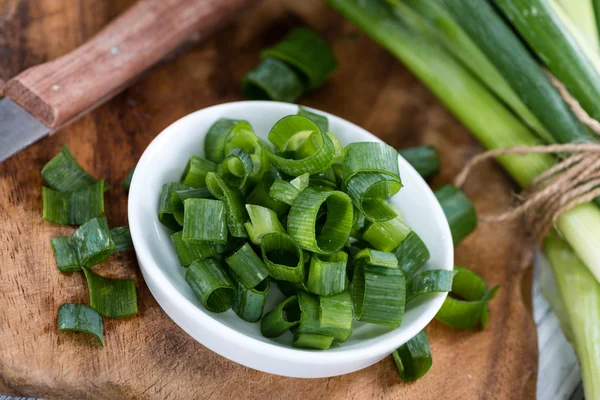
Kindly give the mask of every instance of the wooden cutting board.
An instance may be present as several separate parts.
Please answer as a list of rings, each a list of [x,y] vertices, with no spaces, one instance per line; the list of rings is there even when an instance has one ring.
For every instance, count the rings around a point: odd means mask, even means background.
[[[179,57],[160,66],[121,95],[65,129],[0,164],[0,393],[50,398],[99,399],[144,398],[173,399],[202,398],[368,399],[373,398],[448,399],[497,399],[534,398],[537,361],[535,326],[521,293],[529,293],[528,276],[533,249],[520,223],[497,225],[482,224],[473,235],[457,248],[456,263],[477,270],[489,284],[501,284],[502,288],[491,306],[492,317],[486,330],[458,331],[433,322],[428,328],[434,363],[429,375],[414,384],[401,383],[390,358],[359,372],[329,379],[301,380],[275,376],[247,369],[209,351],[178,328],[159,307],[144,284],[132,254],[116,257],[96,267],[98,273],[117,276],[132,275],[137,279],[140,315],[127,320],[106,320],[106,348],[100,349],[84,335],[57,335],[56,310],[62,302],[88,302],[86,283],[81,273],[59,274],[49,244],[51,237],[72,233],[73,229],[44,222],[41,217],[41,167],[66,143],[85,169],[114,185],[106,196],[107,217],[112,226],[127,224],[126,196],[119,184],[152,139],[170,123],[193,111],[219,103],[240,100],[239,79],[259,61],[259,51],[280,39],[292,26],[307,25],[318,31],[332,44],[340,64],[339,70],[322,89],[301,99],[301,103],[336,114],[366,128],[397,148],[424,143],[436,144],[442,153],[443,173],[431,183],[434,188],[451,181],[463,164],[482,149],[440,104],[404,67],[319,0],[293,1],[265,0],[231,25]],[[29,66],[62,55],[86,40],[134,1],[125,0],[0,0],[0,80],[5,80]],[[491,162],[474,175],[465,189],[482,212],[510,207],[513,185]]]

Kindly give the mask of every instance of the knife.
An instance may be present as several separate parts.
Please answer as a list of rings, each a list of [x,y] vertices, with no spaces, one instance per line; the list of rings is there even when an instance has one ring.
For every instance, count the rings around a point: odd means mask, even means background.
[[[256,0],[140,0],[107,26],[89,41],[68,54],[49,62],[29,68],[7,82],[4,88],[5,98],[0,99],[0,162],[40,139],[56,131],[111,98],[129,85],[133,80],[190,39],[203,39]]]

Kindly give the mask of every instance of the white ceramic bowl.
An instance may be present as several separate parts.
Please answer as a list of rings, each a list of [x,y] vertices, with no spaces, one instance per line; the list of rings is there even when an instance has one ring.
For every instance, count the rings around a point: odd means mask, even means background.
[[[170,238],[171,231],[160,223],[157,216],[159,194],[164,183],[179,180],[187,161],[191,155],[203,155],[204,136],[210,126],[220,117],[249,120],[258,135],[266,139],[269,130],[280,118],[297,112],[298,106],[285,103],[257,101],[248,101],[218,105],[195,112],[175,122],[158,135],[144,152],[136,168],[129,194],[129,222],[133,241],[141,270],[148,287],[159,304],[171,319],[196,340],[213,351],[236,362],[257,370],[285,376],[308,378],[328,377],[352,372],[366,367],[384,358],[419,332],[432,320],[444,301],[446,293],[423,296],[407,308],[401,328],[393,329],[355,321],[355,329],[351,337],[343,344],[334,344],[328,351],[316,351],[297,349],[291,346],[292,338],[289,332],[277,339],[265,339],[260,332],[259,323],[250,324],[240,319],[232,310],[218,314],[206,311],[184,280],[185,269],[179,266]],[[428,186],[408,162],[399,156],[399,166],[404,187],[393,199],[394,204],[401,210],[407,222],[418,234],[430,250],[431,257],[425,268],[451,270],[453,266],[453,246],[449,227],[442,210]],[[333,115],[316,110],[329,118],[330,131],[338,137],[343,145],[353,142],[381,141],[360,127]],[[270,310],[284,298],[272,284],[265,309]]]

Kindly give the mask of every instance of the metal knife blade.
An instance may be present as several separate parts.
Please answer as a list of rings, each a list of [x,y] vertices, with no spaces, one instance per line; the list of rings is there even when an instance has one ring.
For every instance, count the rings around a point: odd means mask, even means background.
[[[12,100],[7,97],[0,99],[0,163],[14,154],[42,138],[50,133],[51,129],[36,119]]]

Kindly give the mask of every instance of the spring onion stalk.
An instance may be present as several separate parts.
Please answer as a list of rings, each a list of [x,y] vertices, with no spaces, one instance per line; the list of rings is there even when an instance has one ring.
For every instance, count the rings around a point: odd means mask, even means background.
[[[320,254],[332,254],[339,251],[349,239],[353,218],[353,209],[352,202],[349,196],[340,191],[319,190],[308,187],[297,197],[288,215],[288,232],[301,248]],[[317,230],[318,214],[322,206],[326,206],[325,222],[321,228]]]
[[[201,188],[206,187],[206,181],[205,183],[206,175],[210,172],[215,172],[217,168],[216,164],[206,159],[192,155],[185,168],[180,182],[193,188]]]
[[[411,233],[411,229],[404,223],[401,215],[397,215],[396,217],[387,221],[379,222],[371,222],[362,233],[362,239],[368,242],[374,249],[386,252],[392,251],[400,245],[407,237]]]
[[[223,244],[227,244],[228,232],[226,220],[227,212],[224,202],[218,200],[189,198],[185,200],[184,205],[185,210],[184,215],[184,222],[182,234],[182,239],[187,242],[194,243],[203,243],[215,245]]]
[[[227,211],[226,216],[226,220],[229,231],[233,237],[242,238],[246,238],[247,234],[243,224],[249,219],[244,206],[243,196],[239,190],[230,188],[218,174],[209,172],[206,177],[206,181],[207,187],[213,196],[224,202]]]
[[[397,258],[399,267],[402,269],[406,277],[409,278],[425,264],[429,260],[430,256],[429,251],[424,243],[414,231],[409,233],[405,240],[400,243],[392,252]]]
[[[278,232],[285,233],[285,230],[274,211],[265,207],[258,206],[256,205],[246,204],[246,209],[250,219],[250,222],[245,223],[245,228],[253,244],[260,245],[263,236],[269,233]]]
[[[268,58],[273,58],[278,59],[288,64],[298,72],[299,76],[305,87],[309,90],[317,89],[337,68],[337,63],[334,55],[326,42],[310,30],[302,28],[297,28],[290,32],[283,40],[272,47],[263,51],[262,56]]]
[[[57,323],[59,332],[72,331],[87,333],[93,335],[98,341],[101,347],[104,347],[104,326],[102,318],[94,309],[82,304],[63,304],[58,308]]]
[[[296,312],[298,319],[290,318],[288,311],[294,308],[298,308],[298,299],[295,295],[287,298],[272,310],[268,312],[262,317],[261,324],[261,334],[268,338],[274,338],[282,335],[291,328],[298,325],[300,322],[299,318],[300,314]]]
[[[445,185],[434,192],[437,199],[440,204],[449,223],[454,245],[456,245],[473,232],[477,226],[478,219],[475,207],[465,194],[459,189],[451,185]]]
[[[46,187],[42,187],[43,218],[48,221],[53,223],[67,225],[80,225],[93,218],[100,216],[104,211],[104,181],[101,180],[78,191],[70,192],[60,192]]]
[[[247,242],[229,256],[225,260],[239,281],[248,288],[254,288],[269,277],[269,270],[257,255],[249,244]]]
[[[450,292],[452,289],[453,278],[456,272],[455,271],[439,270],[428,270],[416,274],[407,281],[407,291],[406,302],[407,304],[412,300],[426,293],[445,292]]]
[[[172,214],[176,222],[181,226],[183,226],[184,218],[184,201],[189,198],[202,198],[215,199],[207,188],[201,188],[199,189],[189,189],[177,190],[171,193],[171,203],[169,206],[169,210]]]
[[[121,226],[123,227],[111,228],[109,231],[112,240],[115,246],[114,251],[117,252],[125,251],[131,248],[133,244],[129,228],[128,226]]]
[[[269,196],[273,199],[277,201],[292,205],[298,196],[309,184],[310,174],[303,174],[288,182],[281,179],[275,179],[269,190]]]
[[[324,296],[330,296],[341,292],[345,290],[348,284],[348,280],[346,272],[348,257],[347,253],[340,251],[330,255],[324,255],[314,254],[311,258],[306,281],[306,287],[312,293]]]
[[[230,187],[239,189],[243,187],[254,168],[252,160],[249,155],[242,148],[235,148],[230,151],[228,155],[219,166],[219,173],[223,179]]]
[[[399,375],[403,381],[408,382],[414,381],[425,375],[431,367],[432,363],[432,359],[427,335],[424,329],[411,339],[405,344],[392,353],[393,359],[398,371]]]
[[[59,236],[51,239],[51,244],[55,258],[59,271],[65,272],[81,271],[81,264],[79,260],[77,252],[71,241],[71,237],[67,236]]]
[[[600,50],[600,41],[599,32],[597,26],[597,19],[595,7],[599,3],[595,0],[580,0],[576,1],[570,0],[549,0],[549,4],[553,7],[556,12],[559,8],[565,15],[561,20],[568,19],[577,25],[577,29],[585,40],[585,44],[591,48],[597,54]]]
[[[81,265],[87,268],[100,263],[110,256],[115,251],[115,244],[112,239],[110,231],[105,217],[101,217],[90,220],[78,228],[71,237],[71,241],[81,263]]]
[[[135,283],[135,279],[108,279],[95,274],[89,269],[83,268],[88,285],[90,300],[90,306],[104,316],[110,318],[120,318],[130,316],[137,314],[137,299]]]
[[[437,149],[433,146],[428,145],[424,146],[419,146],[406,149],[402,149],[398,150],[399,154],[414,167],[423,178],[429,178],[437,174],[440,168],[440,158]]]
[[[320,114],[311,111],[304,107],[300,106],[299,107],[298,115],[300,115],[310,119],[317,125],[322,132],[329,132],[329,125],[328,118]]]
[[[304,90],[303,83],[293,68],[281,61],[271,57],[267,57],[254,69],[249,72],[242,80],[242,90],[245,97],[249,99],[260,100],[270,100],[293,103],[301,96]]]
[[[260,247],[263,260],[269,271],[269,273],[274,279],[295,282],[301,282],[304,278],[304,269],[305,269],[303,252],[296,242],[287,234],[280,232],[272,232],[262,236]]]
[[[162,224],[171,229],[176,231],[180,230],[182,226],[175,217],[175,214],[182,212],[181,208],[177,208],[172,200],[172,195],[176,192],[191,189],[191,186],[176,182],[168,182],[163,185],[159,199],[159,208],[158,212],[159,220]],[[179,217],[179,221],[183,221]]]
[[[253,190],[248,195],[246,198],[246,203],[248,204],[261,206],[270,209],[275,212],[278,216],[282,217],[288,213],[289,209],[289,205],[283,202],[276,200],[270,196],[270,189],[273,185],[276,179],[281,179],[279,178],[275,178],[267,172],[256,184]]]
[[[262,281],[254,287],[249,287],[243,284],[232,270],[228,269],[228,274],[236,289],[236,298],[232,308],[235,313],[243,320],[252,323],[260,321],[263,314],[264,307],[269,289],[270,285],[270,280],[266,279]]]
[[[494,0],[520,34],[527,42],[529,46],[542,60],[546,66],[565,86],[570,94],[574,96],[593,119],[600,119],[600,74],[589,61],[585,54],[551,7],[547,0]]]
[[[221,244],[213,244],[202,242],[195,243],[182,240],[182,230],[171,235],[171,239],[179,262],[182,267],[187,267],[195,261],[198,260],[203,260],[210,257],[213,257],[224,252],[226,246]]]
[[[130,188],[132,178],[135,171],[135,165],[128,173],[122,183],[122,185],[126,192],[128,193]]]
[[[185,279],[198,299],[207,310],[216,313],[224,312],[230,309],[234,304],[236,297],[236,290],[232,282],[219,263],[219,262],[212,258],[202,260],[195,260],[188,268],[185,275]]]
[[[600,285],[564,241],[555,234],[551,234],[545,241],[543,248],[550,262],[563,306],[562,324],[570,327],[568,338],[573,345],[578,356],[582,374],[585,398],[591,399],[598,398],[600,393],[600,332],[598,328],[600,324]]]
[[[63,145],[60,152],[45,165],[41,172],[43,178],[51,188],[59,192],[77,192],[97,183],[99,181],[87,173],[77,162],[65,144]]]

